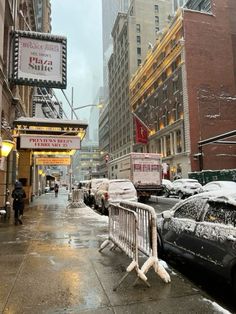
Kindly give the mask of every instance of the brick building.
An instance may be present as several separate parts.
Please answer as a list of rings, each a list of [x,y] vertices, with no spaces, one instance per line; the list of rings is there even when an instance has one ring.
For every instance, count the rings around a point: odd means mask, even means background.
[[[236,20],[235,16],[236,2],[232,0],[217,0],[213,3],[209,0],[189,0],[184,9],[179,11],[172,23],[155,46],[133,78],[130,85],[130,94],[132,110],[148,125],[151,130],[147,147],[136,146],[136,150],[146,149],[152,152],[162,153],[164,163],[169,164],[170,176],[180,173],[183,177],[187,177],[189,171],[195,171],[205,169],[215,169],[236,168],[236,148],[232,145],[211,144],[203,147],[202,154],[199,154],[198,142],[225,132],[235,130],[236,120],[235,60]]]

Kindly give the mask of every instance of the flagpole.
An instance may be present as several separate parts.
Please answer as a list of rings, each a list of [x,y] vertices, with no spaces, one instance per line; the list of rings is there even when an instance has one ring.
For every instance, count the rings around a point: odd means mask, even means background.
[[[137,118],[148,130],[148,131],[152,131],[151,130],[139,117],[133,112],[132,113],[136,119]]]

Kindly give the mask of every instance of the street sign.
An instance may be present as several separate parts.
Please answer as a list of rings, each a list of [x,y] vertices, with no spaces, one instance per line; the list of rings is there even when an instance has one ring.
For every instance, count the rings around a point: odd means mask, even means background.
[[[36,157],[35,162],[36,165],[46,165],[50,166],[51,165],[70,165],[70,157],[46,157],[48,158],[40,157]]]

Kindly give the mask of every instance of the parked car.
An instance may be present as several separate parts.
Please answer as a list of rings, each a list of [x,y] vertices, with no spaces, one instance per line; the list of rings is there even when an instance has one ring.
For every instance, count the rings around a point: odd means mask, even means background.
[[[84,194],[84,203],[89,206],[95,205],[94,204],[94,196],[96,191],[100,185],[102,183],[108,181],[108,179],[106,178],[96,178],[98,179],[94,179],[88,180],[87,184],[85,185]]]
[[[185,198],[198,193],[202,192],[202,186],[197,180],[193,179],[179,179],[172,182],[172,186],[168,187],[165,188],[165,196],[168,197],[171,195],[176,196],[177,196],[181,199]]]
[[[214,273],[219,277],[232,284],[234,291],[234,295],[236,295],[236,191],[232,193],[227,193],[224,189],[216,192],[206,192],[195,195],[177,204],[170,210],[163,212],[157,220],[158,230],[159,254],[164,254],[167,259],[170,255],[184,262],[189,261]]]
[[[107,214],[108,212],[108,208],[111,203],[119,203],[119,202],[124,200],[133,201],[137,202],[137,192],[133,184],[130,180],[126,179],[117,179],[113,180],[108,180],[100,185],[95,194],[95,208],[99,209],[103,214]]]
[[[221,189],[225,189],[229,191],[236,191],[236,183],[232,181],[212,181],[203,186],[203,190],[204,192],[211,191],[216,191]]]
[[[171,190],[173,186],[172,182],[170,180],[166,179],[162,179],[162,193],[160,194],[164,195],[163,194],[165,195],[167,190]]]
[[[44,189],[45,194],[46,193],[50,192],[50,187],[48,186],[47,185]]]

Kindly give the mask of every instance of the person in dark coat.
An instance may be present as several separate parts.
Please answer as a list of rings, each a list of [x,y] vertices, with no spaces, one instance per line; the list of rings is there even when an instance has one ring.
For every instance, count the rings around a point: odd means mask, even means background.
[[[12,191],[13,205],[14,215],[15,221],[15,225],[19,224],[18,223],[22,224],[22,219],[24,208],[24,199],[26,196],[26,194],[24,190],[21,182],[17,181],[16,181],[14,190]]]
[[[56,198],[58,195],[59,189],[59,185],[56,183],[54,187],[55,195]]]

